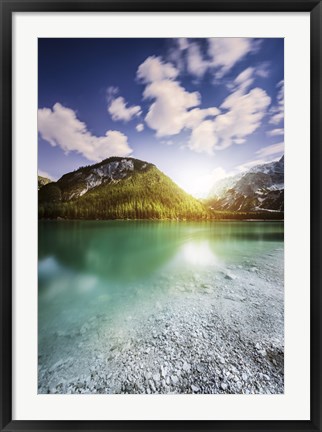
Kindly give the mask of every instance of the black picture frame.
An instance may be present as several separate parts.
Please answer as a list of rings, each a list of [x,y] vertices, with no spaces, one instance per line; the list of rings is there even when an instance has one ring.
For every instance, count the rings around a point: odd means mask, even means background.
[[[0,292],[1,320],[0,340],[1,344],[0,400],[1,408],[0,419],[1,431],[71,431],[84,430],[106,431],[157,430],[178,431],[207,430],[226,431],[230,430],[257,431],[321,431],[321,317],[321,263],[320,256],[321,234],[321,180],[320,169],[322,165],[321,154],[321,84],[322,70],[321,66],[322,10],[321,1],[311,0],[191,0],[159,1],[137,0],[98,0],[94,1],[84,0],[71,1],[55,0],[22,0],[18,1],[0,0],[1,24],[1,108],[0,117],[1,143],[0,147],[1,179],[0,183],[1,199],[1,237],[0,262],[1,288]],[[142,12],[204,12],[211,11],[234,12],[310,12],[311,120],[310,124],[311,142],[310,147],[311,185],[310,196],[311,200],[310,231],[311,248],[310,325],[311,331],[310,374],[311,419],[307,421],[119,421],[16,421],[12,419],[12,254],[12,107],[12,13],[17,12],[99,12],[97,11]]]

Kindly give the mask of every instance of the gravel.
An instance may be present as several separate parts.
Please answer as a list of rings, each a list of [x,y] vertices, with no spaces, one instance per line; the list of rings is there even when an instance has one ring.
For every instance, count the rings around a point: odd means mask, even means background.
[[[182,283],[175,283],[170,297],[158,298],[153,306],[140,307],[140,313],[128,312],[116,322],[112,322],[105,316],[95,316],[83,324],[79,331],[68,334],[67,330],[52,335],[51,345],[39,353],[38,392],[56,394],[125,394],[195,394],[279,394],[284,392],[284,350],[283,251],[279,249],[272,255],[259,257],[256,262],[256,268],[245,260],[243,265],[231,265],[217,272],[198,273],[190,280],[182,279]],[[49,348],[59,346],[60,350]],[[174,284],[170,278],[167,283]]]

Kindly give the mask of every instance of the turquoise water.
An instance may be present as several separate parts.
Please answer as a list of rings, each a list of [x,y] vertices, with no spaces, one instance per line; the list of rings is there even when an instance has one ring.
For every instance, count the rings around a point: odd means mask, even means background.
[[[275,222],[218,222],[208,223],[112,221],[79,221],[75,222],[39,222],[39,327],[41,331],[44,321],[47,329],[49,321],[63,328],[65,319],[61,315],[81,320],[94,313],[109,310],[111,314],[121,313],[124,306],[145,303],[151,297],[162,296],[169,287],[160,280],[164,276],[184,277],[193,273],[211,269],[215,271],[228,263],[238,263],[273,249],[283,241],[283,223]]]
[[[282,222],[197,222],[117,221],[39,221],[39,259],[38,276],[39,286],[38,309],[39,355],[49,363],[58,358],[64,350],[75,351],[83,334],[89,330],[83,326],[96,317],[103,317],[104,325],[117,328],[130,316],[140,319],[141,314],[156,308],[166,299],[173,298],[174,302],[185,295],[185,287],[192,291],[211,275],[224,271],[227,266],[234,266],[237,270],[246,266],[261,265],[258,260],[262,256],[283,248],[284,227]],[[100,331],[97,327],[90,331]]]

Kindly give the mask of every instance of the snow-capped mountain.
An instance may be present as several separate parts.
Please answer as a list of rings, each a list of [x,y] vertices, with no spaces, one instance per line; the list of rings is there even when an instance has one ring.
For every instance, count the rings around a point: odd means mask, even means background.
[[[279,211],[284,211],[284,155],[280,160],[255,166],[250,169],[246,172],[224,179],[216,183],[210,192],[211,204],[213,208],[219,210],[242,211],[256,211],[260,210]]]
[[[76,171],[64,175],[58,182],[63,192],[63,200],[67,201],[78,198],[94,188],[104,184],[115,184],[124,179],[131,177],[136,172],[143,172],[154,165],[132,158],[127,158],[113,157],[91,166],[81,168]]]

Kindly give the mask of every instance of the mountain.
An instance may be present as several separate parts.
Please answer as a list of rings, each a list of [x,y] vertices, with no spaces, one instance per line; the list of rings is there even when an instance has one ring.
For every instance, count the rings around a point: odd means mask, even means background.
[[[222,180],[216,183],[212,189],[207,203],[215,210],[238,211],[284,211],[284,155],[280,160],[256,166],[243,173]]]
[[[38,175],[38,190],[45,185],[52,182],[52,180],[48,179],[49,178],[43,177]]]
[[[153,164],[132,158],[111,157],[97,164],[80,168],[75,171],[64,175],[57,181],[44,186],[39,191],[39,218],[92,219],[199,219],[206,218],[208,213],[203,204],[182,190],[168,177],[164,174]]]

